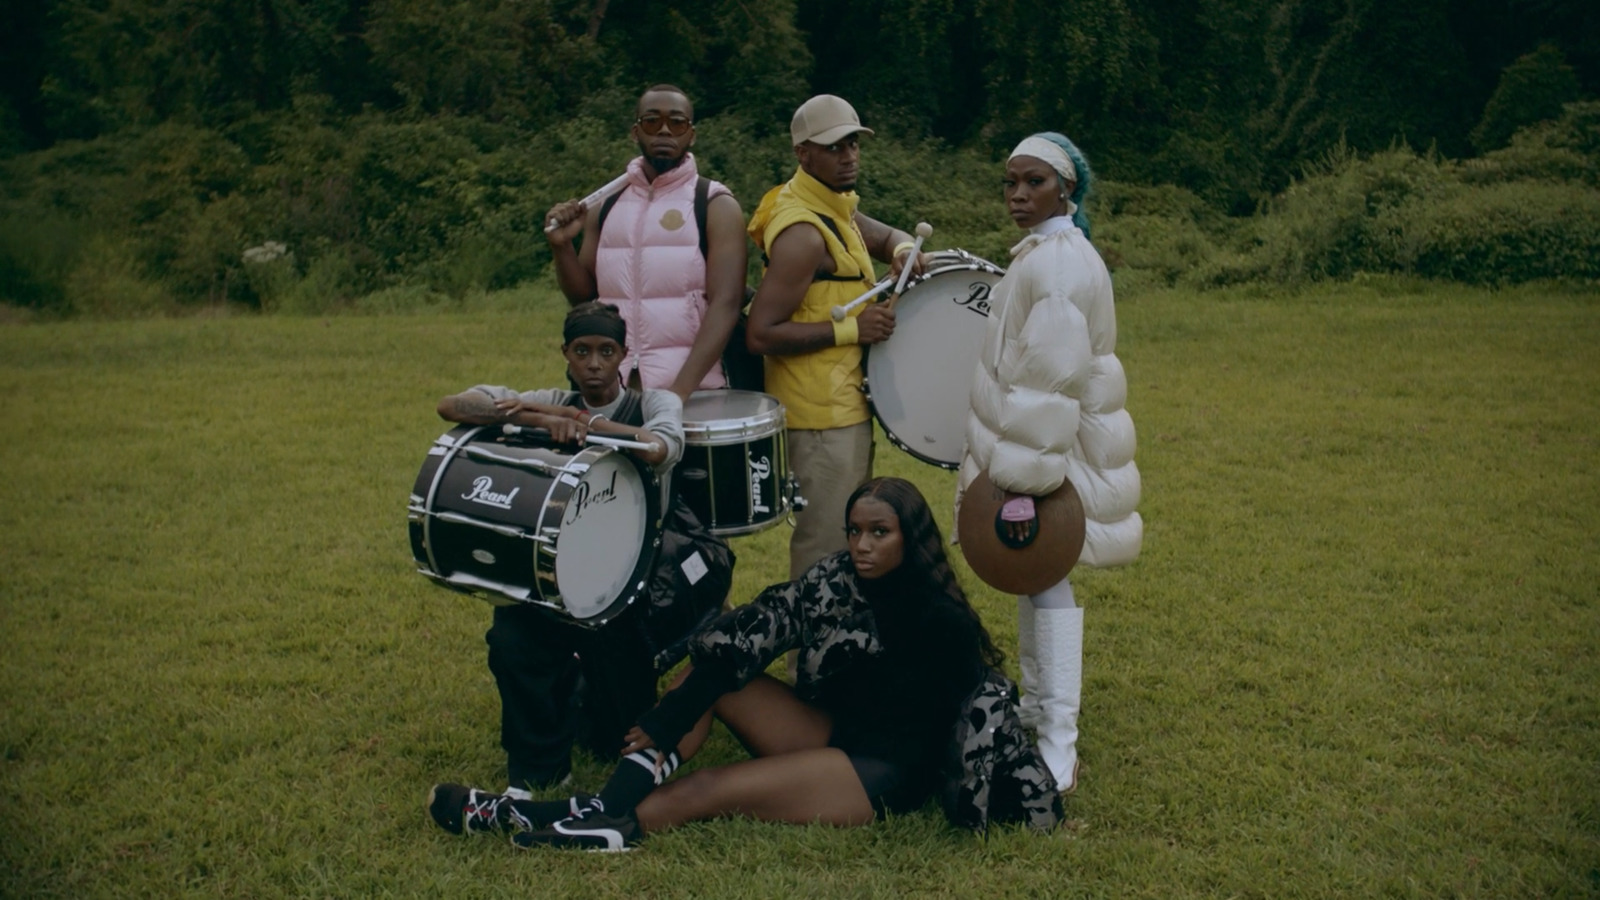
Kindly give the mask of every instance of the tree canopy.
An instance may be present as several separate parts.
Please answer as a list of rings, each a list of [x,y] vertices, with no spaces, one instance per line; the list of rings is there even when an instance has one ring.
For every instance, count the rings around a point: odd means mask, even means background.
[[[259,114],[315,101],[345,116],[367,111],[472,117],[529,130],[543,129],[600,98],[662,80],[682,84],[695,97],[702,117],[733,113],[761,134],[781,131],[793,106],[813,92],[841,93],[872,120],[914,137],[1001,147],[1021,134],[1044,129],[1065,131],[1089,146],[1117,148],[1108,176],[1144,181],[1210,185],[1241,200],[1282,185],[1300,164],[1340,142],[1371,153],[1398,141],[1452,155],[1467,155],[1505,68],[1541,47],[1545,69],[1568,72],[1575,88],[1592,96],[1600,82],[1600,7],[1583,0],[1412,0],[1404,5],[1350,0],[679,0],[63,0],[14,9],[0,52],[4,82],[0,146],[15,151],[167,121],[221,128]],[[1503,146],[1508,114],[1497,114],[1482,139]]]

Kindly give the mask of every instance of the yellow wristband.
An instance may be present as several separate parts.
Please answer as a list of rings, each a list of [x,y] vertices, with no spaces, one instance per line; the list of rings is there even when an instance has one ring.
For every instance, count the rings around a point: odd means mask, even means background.
[[[913,241],[904,241],[895,246],[891,254],[891,259],[896,258],[903,252],[912,249],[915,245]]]
[[[835,346],[844,346],[857,344],[859,340],[859,328],[857,320],[853,317],[848,317],[842,321],[832,323]]]

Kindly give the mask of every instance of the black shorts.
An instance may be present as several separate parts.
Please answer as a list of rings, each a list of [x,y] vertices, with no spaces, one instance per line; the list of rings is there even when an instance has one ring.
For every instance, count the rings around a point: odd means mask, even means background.
[[[917,777],[906,767],[874,757],[852,754],[847,752],[847,756],[859,779],[879,820],[889,813],[902,814],[921,808],[927,802],[930,792],[926,778]]]

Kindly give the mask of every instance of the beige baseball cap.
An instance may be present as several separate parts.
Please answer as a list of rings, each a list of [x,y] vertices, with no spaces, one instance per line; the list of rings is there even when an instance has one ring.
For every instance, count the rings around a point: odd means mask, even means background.
[[[805,102],[796,110],[791,123],[791,134],[794,146],[810,141],[825,145],[834,143],[853,133],[874,134],[873,130],[862,126],[855,110],[846,100],[833,95],[824,94],[815,96]]]

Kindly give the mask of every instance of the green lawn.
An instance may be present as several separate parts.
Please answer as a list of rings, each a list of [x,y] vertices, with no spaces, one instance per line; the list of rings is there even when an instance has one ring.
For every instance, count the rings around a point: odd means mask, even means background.
[[[857,831],[716,821],[661,835],[624,857],[515,852],[502,841],[455,839],[431,825],[421,801],[437,779],[503,785],[494,686],[484,663],[487,605],[436,588],[415,573],[405,535],[405,500],[429,442],[445,428],[432,411],[436,398],[480,381],[542,387],[560,383],[554,294],[529,291],[452,315],[29,324],[0,326],[0,390],[5,395],[0,513],[0,897],[219,896],[847,897],[1600,896],[1600,294],[1549,287],[1492,292],[1374,280],[1287,295],[1253,292],[1124,294],[1118,312],[1144,481],[1145,553],[1132,568],[1076,575],[1088,629],[1081,784],[1056,835],[954,831],[934,809]],[[736,600],[783,576],[785,529],[737,539]],[[878,469],[916,480],[948,528],[954,475],[912,461],[882,442]],[[960,571],[971,596],[1006,652],[1015,651],[1013,603]],[[580,756],[579,786],[595,788],[608,768]],[[702,760],[736,759],[734,741],[719,732]]]

